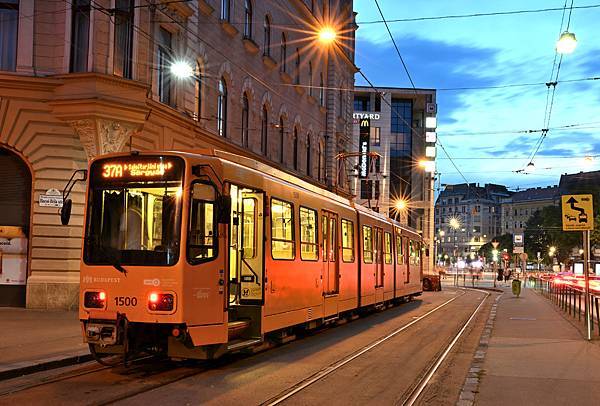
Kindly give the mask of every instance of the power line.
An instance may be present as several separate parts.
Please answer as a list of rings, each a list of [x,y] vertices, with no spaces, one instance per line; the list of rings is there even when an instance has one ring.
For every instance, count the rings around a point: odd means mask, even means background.
[[[482,13],[461,14],[423,17],[388,19],[387,22],[389,23],[412,22],[433,20],[456,19],[467,18],[511,15],[540,13],[562,11],[563,7],[557,8],[548,8],[510,11],[505,11]],[[358,21],[357,24],[362,25],[379,24],[384,22],[384,20],[372,20],[370,21]],[[591,4],[593,5],[577,6],[571,8],[573,9],[588,9],[599,8],[600,4]]]

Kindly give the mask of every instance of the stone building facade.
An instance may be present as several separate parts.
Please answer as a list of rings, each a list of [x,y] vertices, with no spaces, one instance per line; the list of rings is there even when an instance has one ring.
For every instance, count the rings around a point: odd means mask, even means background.
[[[514,192],[510,197],[503,199],[502,204],[502,234],[524,234],[527,221],[539,210],[547,206],[556,205],[560,203],[560,195],[558,186],[543,187],[531,188]]]
[[[32,308],[73,308],[77,306],[80,255],[85,193],[80,184],[73,191],[73,216],[69,226],[61,226],[56,208],[46,204],[56,191],[61,191],[74,170],[85,168],[89,159],[104,153],[133,150],[190,150],[208,147],[222,149],[265,162],[332,189],[338,189],[334,156],[349,141],[352,122],[351,91],[342,90],[354,87],[354,17],[352,0],[329,1],[203,0],[176,2],[165,0],[74,0],[70,1],[12,0],[0,3],[5,21],[0,44],[0,162],[2,179],[0,183],[0,240],[25,239],[25,284],[0,284],[0,296],[11,297],[9,305],[26,305]],[[330,25],[344,34],[327,46],[316,42],[319,27]],[[179,80],[171,72],[172,64],[191,66],[194,76]]]

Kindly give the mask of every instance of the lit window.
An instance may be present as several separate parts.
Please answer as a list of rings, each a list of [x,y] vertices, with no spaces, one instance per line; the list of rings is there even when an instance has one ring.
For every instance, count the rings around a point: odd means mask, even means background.
[[[353,222],[345,219],[341,219],[342,235],[342,260],[345,262],[354,262],[354,233]]]
[[[372,228],[369,226],[363,226],[363,259],[364,263],[373,263],[373,249]]]
[[[404,263],[404,255],[403,240],[401,236],[402,235],[396,234],[396,261],[397,265],[403,265]],[[399,231],[400,230],[395,231],[398,233]]]
[[[271,247],[273,259],[294,259],[295,255],[294,232],[293,211],[291,203],[281,201],[276,199],[272,199],[271,204]]]
[[[387,265],[392,263],[392,246],[391,235],[389,232],[385,232],[384,251],[384,261]]]
[[[300,231],[301,253],[301,260],[318,260],[317,226],[317,214],[315,210],[309,209],[304,207],[300,207]]]

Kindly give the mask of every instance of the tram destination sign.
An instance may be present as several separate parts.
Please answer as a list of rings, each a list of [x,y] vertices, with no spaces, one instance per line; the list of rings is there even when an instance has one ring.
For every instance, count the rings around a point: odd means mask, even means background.
[[[359,178],[366,178],[369,173],[369,158],[368,154],[370,149],[370,118],[361,118],[359,125],[359,147],[360,151],[359,162]]]
[[[158,180],[177,180],[181,179],[182,170],[183,164],[179,158],[175,157],[149,156],[127,156],[123,157],[111,158],[94,162],[91,170],[92,178],[98,181],[106,182],[109,181],[135,181]]]

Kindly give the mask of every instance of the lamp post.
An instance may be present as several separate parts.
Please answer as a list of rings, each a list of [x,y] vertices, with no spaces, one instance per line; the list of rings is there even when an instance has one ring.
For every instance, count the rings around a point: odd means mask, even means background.
[[[449,221],[449,225],[452,229],[453,230],[454,246],[453,254],[455,263],[454,268],[455,274],[454,281],[454,285],[458,287],[458,278],[457,255],[457,248],[458,250],[456,235],[457,230],[462,226],[458,217],[451,217]]]

